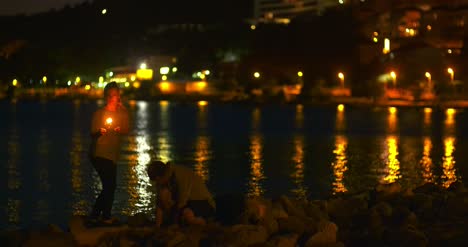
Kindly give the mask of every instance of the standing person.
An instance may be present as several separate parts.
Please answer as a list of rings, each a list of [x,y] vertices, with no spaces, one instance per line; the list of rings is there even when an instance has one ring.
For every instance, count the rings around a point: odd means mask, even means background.
[[[204,181],[191,169],[184,166],[161,162],[162,161],[154,161],[148,167],[147,172],[151,181],[155,182],[158,192],[158,200],[156,210],[156,226],[160,226],[164,221],[171,220],[175,223],[182,223],[190,225],[205,225],[207,220],[215,216],[215,202]]]
[[[119,157],[121,145],[121,136],[129,132],[129,119],[127,111],[121,102],[120,94],[120,90],[116,82],[109,82],[104,89],[104,97],[106,101],[106,105],[94,112],[91,127],[92,142],[90,150],[90,154],[91,162],[98,174],[102,184],[102,190],[96,200],[91,213],[91,218],[96,220],[100,218],[103,220],[103,223],[113,223],[114,221],[111,217],[111,212],[114,198],[114,194],[116,187],[116,172],[117,170],[116,163]]]

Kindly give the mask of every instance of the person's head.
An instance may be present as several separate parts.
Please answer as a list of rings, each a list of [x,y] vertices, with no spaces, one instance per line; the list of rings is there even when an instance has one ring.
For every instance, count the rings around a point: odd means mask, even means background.
[[[117,106],[120,102],[120,90],[116,82],[111,82],[107,84],[104,89],[104,98],[105,98],[108,105],[112,105]]]
[[[169,162],[165,163],[161,161],[155,161],[151,163],[150,163],[147,169],[147,171],[148,177],[153,181],[157,183],[155,184],[162,185],[167,184],[170,178],[170,164]]]

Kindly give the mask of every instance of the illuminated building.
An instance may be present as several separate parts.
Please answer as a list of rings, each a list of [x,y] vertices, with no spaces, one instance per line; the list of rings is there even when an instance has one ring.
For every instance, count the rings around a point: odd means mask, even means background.
[[[338,0],[254,0],[254,22],[271,22],[275,23],[288,24],[292,18],[301,14],[308,13],[319,14],[327,8],[336,6],[341,4]]]

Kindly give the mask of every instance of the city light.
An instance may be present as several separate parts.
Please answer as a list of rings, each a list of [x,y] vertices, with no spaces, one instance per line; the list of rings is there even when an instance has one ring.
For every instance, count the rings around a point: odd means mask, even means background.
[[[394,114],[397,112],[397,108],[395,107],[390,107],[388,108],[389,112],[389,113]]]
[[[303,72],[301,71],[300,71],[296,74],[300,77],[304,76],[303,75]]]
[[[173,67],[172,70],[173,74],[174,73],[178,71],[177,67]]]
[[[140,65],[140,69],[144,70],[147,69],[147,64],[145,63],[141,63]]]
[[[256,26],[255,25],[251,25],[250,28],[251,30],[255,30],[256,28]]]
[[[47,81],[47,77],[45,76],[43,76],[42,80],[45,84]]]
[[[425,72],[425,77],[427,78],[431,78],[431,74],[429,72]]]
[[[165,81],[169,78],[165,75],[164,75],[161,77],[162,81]]]
[[[345,78],[343,73],[341,72],[339,72],[338,75],[338,77],[340,80],[341,87],[344,87],[344,78]]]
[[[426,107],[424,109],[425,114],[426,113],[432,113],[432,108]]]
[[[160,90],[164,92],[166,92],[170,90],[170,83],[168,82],[161,82],[159,85]]]
[[[76,77],[75,79],[75,83],[80,83],[81,82],[81,78],[80,77]]]
[[[339,104],[337,107],[337,110],[341,112],[344,111],[344,105],[343,104]]]
[[[105,77],[101,76],[99,78],[99,83],[103,83],[104,82],[104,78]]]
[[[390,51],[390,39],[386,38],[385,37],[384,42],[383,54],[388,54]]]
[[[205,106],[209,103],[206,101],[201,100],[203,101],[198,101],[197,105],[198,104],[200,106]]]
[[[255,72],[254,75],[255,78],[259,78],[260,77],[260,73],[259,72]]]
[[[207,85],[207,83],[203,81],[202,82],[198,82],[196,85],[196,86],[199,90],[203,90]]]
[[[390,77],[391,77],[393,82],[393,86],[396,87],[396,78],[397,76],[395,72],[393,71],[390,72]]]
[[[107,13],[107,9],[102,9],[101,14],[104,15]]]
[[[13,87],[14,86],[17,86],[18,82],[17,78],[16,80],[15,78],[12,82]]]
[[[450,75],[450,81],[453,82],[454,78],[454,70],[453,69],[449,67],[447,70],[447,71]]]
[[[448,108],[446,111],[447,115],[452,115],[456,113],[456,110],[453,108]]]
[[[159,71],[161,75],[167,75],[169,73],[170,69],[169,67],[161,67]]]

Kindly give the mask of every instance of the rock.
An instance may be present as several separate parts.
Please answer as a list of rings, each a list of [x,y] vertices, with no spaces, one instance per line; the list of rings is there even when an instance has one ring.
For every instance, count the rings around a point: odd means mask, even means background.
[[[430,194],[439,193],[443,191],[442,188],[437,185],[433,183],[425,183],[425,184],[414,189],[413,190],[414,193],[419,193]]]
[[[394,230],[389,230],[384,233],[384,242],[391,246],[411,247],[415,246],[420,247],[428,246],[429,243],[427,238],[424,233],[420,231],[413,227],[407,227]]]
[[[325,220],[329,220],[329,218],[327,212],[323,210],[321,210],[320,206],[314,203],[309,203],[304,206],[304,210],[307,216],[317,221]]]
[[[228,234],[230,234],[236,238],[236,243],[240,245],[245,245],[247,246],[260,243],[265,243],[269,236],[268,237],[267,231],[264,227],[260,226],[248,225],[235,225],[233,226],[232,226]]]
[[[276,201],[272,203],[272,215],[274,219],[285,218],[289,217],[289,216],[283,206],[281,202],[280,201]]]
[[[279,200],[281,203],[286,212],[289,216],[296,216],[302,218],[302,217],[306,217],[306,215],[303,208],[299,205],[295,205],[289,198],[285,196],[281,196],[279,199]]]
[[[385,184],[381,184],[377,185],[376,190],[377,192],[382,194],[384,196],[388,196],[397,194],[401,192],[401,186],[399,183],[395,182],[393,183]]]
[[[319,222],[318,232],[308,239],[305,245],[307,247],[332,246],[334,246],[337,242],[337,235],[338,227],[333,222],[325,221],[320,223]]]
[[[453,192],[459,194],[459,193],[463,193],[466,192],[466,189],[464,185],[461,181],[457,181],[451,184],[450,185],[447,189],[447,191]]]
[[[244,195],[240,194],[228,194],[226,195],[220,195],[215,197],[216,205],[216,219],[224,225],[231,225],[235,224],[240,223],[240,219],[244,210],[245,202],[246,199]]]
[[[273,218],[272,205],[271,201],[260,198],[250,198],[246,200],[244,208],[244,212],[242,213],[241,222],[243,224],[259,224],[264,221],[268,219],[268,221]]]
[[[151,220],[150,222],[150,217],[143,213],[139,213],[128,217],[127,222],[127,223],[129,226],[130,227],[143,227],[152,224]]]
[[[277,247],[296,247],[296,244],[300,235],[294,233],[292,234],[280,235],[273,236],[268,242],[269,245]]]
[[[176,229],[172,230],[173,229],[165,229],[158,232],[153,236],[152,241],[152,246],[164,246],[169,247],[178,246],[184,243],[187,239],[185,235],[183,233]]]
[[[80,216],[72,216],[69,222],[69,228],[71,233],[75,235],[84,231],[88,229],[86,228],[84,218]]]
[[[279,231],[281,233],[296,233],[300,235],[304,233],[306,227],[304,221],[303,223],[302,219],[296,216],[292,216],[287,218],[278,219]]]
[[[407,208],[402,206],[396,206],[393,210],[391,218],[391,221],[394,225],[399,226],[403,226],[410,225],[417,226],[418,224],[417,216]]]
[[[27,233],[25,231],[19,230],[11,230],[9,231],[5,231],[1,232],[0,237],[0,243],[5,244],[7,245],[5,246],[22,246],[22,244],[26,241],[27,237]]]
[[[52,232],[46,231],[48,232],[32,232],[27,239],[22,245],[22,246],[27,247],[33,247],[37,246],[52,247],[73,246],[77,245],[76,244],[73,237],[70,233],[60,233]]]
[[[380,202],[378,203],[370,209],[376,211],[380,216],[385,217],[390,217],[392,214],[393,210],[391,205],[385,202]]]
[[[268,235],[271,235],[279,231],[279,224],[277,220],[272,217],[274,216],[271,215],[261,220],[258,224],[259,225],[264,226],[268,233]]]

